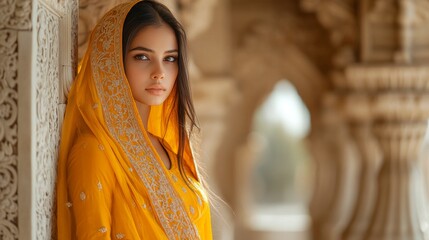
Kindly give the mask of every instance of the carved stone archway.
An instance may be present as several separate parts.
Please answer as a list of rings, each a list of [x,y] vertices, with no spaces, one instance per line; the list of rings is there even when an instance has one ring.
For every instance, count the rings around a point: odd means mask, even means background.
[[[232,72],[238,100],[230,107],[228,116],[225,122],[227,128],[217,155],[217,180],[221,187],[223,195],[237,213],[236,223],[239,229],[243,223],[241,219],[247,216],[249,211],[243,208],[244,204],[240,200],[243,193],[242,185],[242,179],[237,179],[238,175],[249,175],[243,172],[250,166],[242,166],[237,164],[251,164],[244,159],[237,159],[242,156],[240,152],[246,144],[255,111],[279,80],[287,79],[295,86],[299,94],[310,111],[312,124],[318,122],[322,105],[321,98],[332,87],[327,79],[325,70],[329,68],[329,63],[322,60],[330,57],[330,43],[327,34],[318,23],[317,19],[302,12],[298,3],[291,1],[237,1],[232,1],[231,11],[235,14],[231,15],[232,29],[233,57]],[[312,44],[325,46],[321,49],[311,48]],[[238,232],[236,236],[238,239],[247,237]],[[317,135],[317,129],[313,131],[308,138],[311,139],[313,134]],[[304,38],[307,42],[303,43]]]
[[[235,193],[240,190],[235,188],[233,177],[236,170],[229,162],[233,162],[235,148],[243,144],[249,132],[253,114],[262,101],[272,90],[276,82],[282,79],[288,79],[295,87],[312,114],[312,117],[316,118],[319,105],[318,99],[329,89],[324,74],[320,70],[318,63],[312,60],[308,53],[302,50],[297,42],[300,37],[314,39],[324,34],[322,30],[308,31],[302,31],[298,37],[298,30],[305,30],[291,19],[300,17],[295,15],[294,10],[298,7],[296,3],[280,1],[272,1],[262,3],[258,1],[233,1],[232,10],[234,14],[231,20],[233,24],[233,64],[232,71],[238,91],[237,93],[240,100],[235,106],[231,107],[230,116],[226,122],[228,135],[223,138],[225,139],[217,158],[225,164],[219,163],[219,176],[229,176],[219,179],[227,201],[234,205]],[[310,20],[306,23],[308,28],[313,27],[313,30],[317,28],[317,21]],[[327,53],[318,52],[322,55]]]

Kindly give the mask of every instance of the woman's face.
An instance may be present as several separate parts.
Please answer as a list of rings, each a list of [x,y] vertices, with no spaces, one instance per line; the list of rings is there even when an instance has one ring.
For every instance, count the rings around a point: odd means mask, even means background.
[[[141,104],[149,106],[162,104],[169,95],[175,83],[178,73],[178,47],[176,38],[173,29],[167,25],[148,26],[140,29],[132,40],[126,53],[124,63],[125,71],[132,93],[137,105]]]

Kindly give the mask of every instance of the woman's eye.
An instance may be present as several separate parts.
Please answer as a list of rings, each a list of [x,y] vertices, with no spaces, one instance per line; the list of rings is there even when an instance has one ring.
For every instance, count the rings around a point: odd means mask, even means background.
[[[146,61],[144,60],[149,60],[147,56],[143,55],[136,55],[134,58],[137,60],[141,60]]]
[[[165,58],[165,61],[171,62],[175,62],[177,59],[178,58],[173,56],[169,56]]]

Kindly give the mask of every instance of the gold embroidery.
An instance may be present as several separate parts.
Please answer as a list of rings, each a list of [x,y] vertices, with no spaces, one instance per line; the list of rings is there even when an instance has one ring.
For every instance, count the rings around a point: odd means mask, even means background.
[[[80,198],[82,201],[86,199],[86,194],[83,192],[80,193]]]
[[[101,191],[102,189],[102,185],[100,181],[98,181],[97,186],[98,190]]]
[[[202,201],[200,196],[198,194],[197,196],[197,200],[199,205],[202,206]]]
[[[173,174],[172,173],[172,178],[174,182],[177,182],[178,181],[177,177]]]

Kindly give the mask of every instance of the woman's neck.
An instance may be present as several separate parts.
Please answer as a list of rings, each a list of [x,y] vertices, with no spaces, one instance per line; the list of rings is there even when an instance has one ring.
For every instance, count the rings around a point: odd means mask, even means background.
[[[139,112],[142,122],[146,130],[147,130],[148,120],[150,110],[150,106],[147,105],[136,101],[137,108]]]

